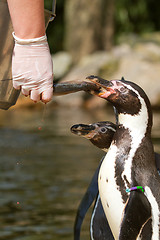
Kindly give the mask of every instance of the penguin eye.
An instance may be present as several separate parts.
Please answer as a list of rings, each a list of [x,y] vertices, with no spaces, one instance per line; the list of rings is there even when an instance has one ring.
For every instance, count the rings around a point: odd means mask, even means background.
[[[100,129],[101,132],[104,133],[108,130],[107,129],[103,127],[103,128]]]

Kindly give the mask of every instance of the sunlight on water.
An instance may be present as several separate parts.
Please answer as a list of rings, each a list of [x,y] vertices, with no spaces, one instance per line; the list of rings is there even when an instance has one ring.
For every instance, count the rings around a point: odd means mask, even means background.
[[[0,201],[0,220],[1,224],[0,233],[0,239],[25,240],[68,240],[73,239],[73,226],[77,207],[103,154],[103,152],[98,149],[85,139],[76,136],[71,134],[70,128],[73,124],[80,123],[90,123],[103,120],[115,121],[112,110],[89,110],[74,108],[62,109],[56,108],[36,111],[34,110],[29,111],[25,110],[10,110],[6,112],[0,112],[0,136],[1,134],[0,143],[1,160],[0,175],[0,190],[1,194]],[[160,152],[160,113],[155,113],[154,117],[153,140],[156,151]],[[89,240],[89,233],[90,211],[85,220],[83,225],[82,240]]]

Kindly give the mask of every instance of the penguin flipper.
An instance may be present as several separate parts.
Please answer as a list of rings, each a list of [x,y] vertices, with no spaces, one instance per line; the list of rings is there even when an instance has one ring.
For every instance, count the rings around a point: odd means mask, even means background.
[[[80,240],[80,233],[82,224],[85,216],[89,208],[97,196],[98,192],[98,176],[100,167],[102,162],[104,158],[105,157],[103,157],[100,162],[100,163],[93,176],[88,188],[83,197],[78,208],[76,217],[74,225],[74,240]]]
[[[114,240],[114,238],[109,225],[103,209],[99,194],[98,195],[95,204],[94,210],[92,214],[90,230],[92,238],[90,239],[99,240]]]
[[[143,226],[146,222],[151,216],[151,207],[149,202],[143,192],[137,191],[132,191],[134,192],[130,192],[130,196],[125,208],[124,212],[124,216],[122,222],[120,231],[119,240],[136,240],[138,235],[139,235],[141,230]]]

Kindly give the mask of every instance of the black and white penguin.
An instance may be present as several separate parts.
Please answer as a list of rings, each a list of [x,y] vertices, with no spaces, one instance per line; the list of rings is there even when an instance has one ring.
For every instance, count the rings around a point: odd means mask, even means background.
[[[147,222],[150,215],[152,219],[152,231],[150,239],[159,239],[159,227],[157,227],[159,223],[159,198],[157,186],[159,186],[159,181],[155,167],[153,149],[150,137],[152,124],[152,117],[150,105],[147,97],[143,90],[133,83],[124,80],[124,79],[117,81],[108,81],[92,76],[87,78],[87,80],[91,80],[95,85],[91,85],[92,90],[90,92],[90,87],[86,91],[86,85],[90,86],[87,84],[78,86],[78,91],[83,90],[104,98],[111,102],[113,106],[115,106],[119,115],[119,125],[111,145],[111,147],[102,164],[99,176],[99,187],[104,209],[107,214],[107,219],[110,215],[110,224],[112,227],[115,238],[119,237],[119,239],[138,239],[140,234],[142,224],[145,218]],[[141,183],[144,186],[145,194],[138,190],[136,192],[126,193],[124,188],[131,186],[131,187]],[[70,91],[71,87],[64,90],[65,94],[68,93],[77,91],[75,88]],[[138,222],[137,219],[137,214],[133,213],[133,209],[142,213],[138,215]],[[105,170],[107,163],[111,164],[107,166],[112,170]],[[109,161],[110,156],[114,161]],[[114,194],[106,194],[111,191]],[[136,206],[137,201],[134,199],[138,199],[139,202]],[[117,211],[112,211],[117,207]],[[140,124],[139,128],[136,127]]]
[[[111,231],[101,203],[99,195],[98,186],[98,179],[99,169],[101,165],[102,159],[92,178],[91,182],[82,200],[81,201],[77,211],[74,227],[74,240],[80,240],[80,233],[82,224],[87,211],[95,199],[96,199],[92,214],[90,226],[90,235],[92,240],[114,240],[113,236]],[[81,136],[89,140],[96,146],[106,152],[108,148],[109,148],[113,138],[113,136],[116,131],[117,125],[111,122],[107,121],[102,121],[104,122],[99,122],[87,125],[88,124],[76,124],[71,127],[71,132],[79,136]]]
[[[160,182],[160,179],[156,169],[153,147],[151,140],[152,114],[150,103],[147,96],[141,88],[132,82],[126,81],[124,79],[108,81],[97,77],[92,76],[87,78],[98,85],[100,88],[99,90],[91,93],[108,100],[118,111],[119,124],[110,148],[102,163],[99,174],[98,185],[103,207],[113,234],[115,239],[131,239],[143,239],[143,234],[142,227],[152,218],[152,228],[146,239],[159,239],[159,219],[160,197],[158,190]],[[137,189],[136,186],[142,186],[140,187],[146,191],[144,193],[139,190],[131,192],[133,189]],[[130,189],[127,194],[126,189]]]
[[[79,136],[89,139],[92,144],[105,151],[107,151],[110,146],[111,142],[112,142],[113,136],[116,131],[117,125],[111,122],[107,121],[103,121],[99,122],[90,124],[76,124],[71,127],[71,132]]]
[[[92,214],[90,227],[91,239],[97,240],[101,240],[105,239],[110,240],[114,240],[114,239],[109,226],[103,210],[99,195],[98,186],[97,188],[98,182],[98,175],[100,166],[99,165],[94,174],[87,190],[79,206],[75,222],[74,231],[74,239],[79,240],[80,238],[81,225],[82,225],[84,218],[89,208],[95,199],[96,199]],[[99,122],[87,125],[85,124],[76,124],[71,127],[71,132],[77,135],[85,138],[90,140],[95,146],[101,149],[106,152],[110,145],[114,134],[116,130],[117,126],[113,123],[106,121],[102,121],[104,122]],[[155,154],[156,166],[159,173],[160,161],[160,154],[156,153]],[[103,145],[106,141],[106,137],[108,140],[106,146]]]

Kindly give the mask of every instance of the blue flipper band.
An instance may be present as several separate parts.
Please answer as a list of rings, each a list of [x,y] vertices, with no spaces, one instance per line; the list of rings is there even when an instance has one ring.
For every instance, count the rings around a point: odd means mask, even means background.
[[[139,189],[143,192],[144,192],[144,187],[140,186],[135,186],[137,187],[133,187],[126,189],[127,194],[128,193],[132,191],[135,191]]]

